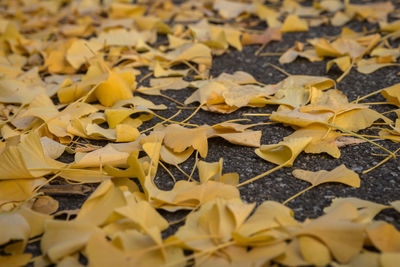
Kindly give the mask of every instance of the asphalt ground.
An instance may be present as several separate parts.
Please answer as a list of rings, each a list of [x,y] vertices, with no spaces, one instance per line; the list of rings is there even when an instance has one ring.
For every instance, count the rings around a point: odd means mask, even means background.
[[[287,204],[294,212],[295,218],[300,220],[322,216],[324,208],[330,205],[332,199],[339,197],[355,197],[384,204],[400,199],[400,159],[392,159],[369,173],[361,176],[361,172],[372,167],[384,158],[372,155],[372,153],[382,154],[382,150],[369,143],[364,143],[340,148],[341,156],[338,160],[326,154],[311,154],[301,153],[290,168],[286,167],[240,188],[241,197],[246,201],[260,203],[267,200],[282,202],[310,185],[295,178],[291,174],[294,169],[300,168],[312,171],[329,170],[343,164],[359,174],[361,179],[360,189],[336,183],[323,184],[308,191]],[[304,59],[298,59],[291,64],[279,65],[279,56],[254,56],[259,45],[244,47],[243,51],[232,50],[223,55],[213,57],[211,75],[215,77],[224,72],[231,73],[241,70],[250,73],[259,81],[266,84],[277,83],[287,76],[269,65],[269,63],[275,64],[291,74],[322,76],[337,79],[342,73],[335,67],[326,74],[326,60],[312,63]],[[218,161],[221,156],[224,160],[223,173],[236,172],[240,175],[240,182],[244,181],[277,166],[258,157],[254,152],[254,148],[234,145],[220,138],[209,139],[209,150],[206,161],[211,162]],[[352,101],[358,97],[400,82],[399,67],[387,67],[368,75],[361,74],[354,69],[336,86]],[[278,106],[270,105],[263,108],[242,108],[230,114],[219,114],[201,110],[190,120],[191,123],[211,125],[228,120],[246,118],[252,120],[245,123],[269,122],[268,117],[244,117],[243,113],[272,113]],[[309,38],[332,36],[339,34],[342,28],[328,26],[312,27],[306,32],[284,34],[281,42],[272,42],[262,52],[283,52],[294,45],[295,41],[305,42]],[[261,144],[275,144],[293,132],[292,128],[277,124],[254,127],[253,130],[262,130]],[[60,210],[71,210],[79,208],[88,196],[53,196],[60,202]],[[176,113],[177,109],[176,104],[161,97],[153,96],[144,96],[157,104],[166,104],[169,109],[158,113],[166,118]],[[391,208],[380,213],[377,218],[393,224],[400,230],[400,214]],[[173,183],[168,173],[160,167],[155,182],[162,190],[172,189]],[[182,102],[192,93],[192,89],[188,88],[180,91],[166,91],[165,94]],[[345,26],[360,32],[363,28],[374,29],[378,26],[359,22],[351,22]],[[159,211],[170,221],[176,221],[185,216],[187,212],[181,211],[174,213]],[[380,140],[379,144],[393,151],[400,145],[390,141]],[[36,255],[40,254],[39,243],[28,244],[27,251]],[[395,106],[385,105],[378,105],[371,107],[380,112],[394,110]],[[195,160],[193,156],[181,166],[184,170],[190,172]],[[174,166],[168,166],[177,179],[187,179]],[[174,233],[181,224],[175,224],[164,232],[164,237]],[[175,120],[185,119],[194,110],[184,110]],[[368,98],[368,102],[380,102],[385,100],[381,95]],[[143,130],[161,120],[154,118],[149,123],[145,123],[139,130]],[[72,161],[72,156],[65,153],[60,159],[65,162]],[[377,134],[377,130],[366,130],[359,133]],[[397,47],[399,42],[393,42],[392,46]],[[107,142],[94,142],[99,145]],[[267,26],[259,25],[261,29]]]

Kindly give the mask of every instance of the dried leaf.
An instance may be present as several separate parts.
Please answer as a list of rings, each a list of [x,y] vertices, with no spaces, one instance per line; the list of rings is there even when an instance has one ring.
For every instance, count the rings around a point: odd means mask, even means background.
[[[353,187],[360,187],[360,179],[358,175],[354,171],[347,169],[345,165],[343,164],[330,171],[321,170],[316,172],[307,171],[298,169],[294,170],[292,174],[297,178],[308,182],[312,184],[312,186],[317,186],[324,183],[333,182],[337,182],[346,184]]]

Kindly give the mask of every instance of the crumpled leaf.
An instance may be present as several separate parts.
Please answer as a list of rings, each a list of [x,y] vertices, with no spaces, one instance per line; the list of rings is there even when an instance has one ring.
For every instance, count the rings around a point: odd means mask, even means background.
[[[304,149],[311,141],[313,139],[310,137],[303,137],[299,138],[291,138],[281,142],[277,144],[267,145],[263,145],[259,148],[254,151],[260,157],[267,161],[269,161],[275,164],[285,166],[291,166],[296,158]]]
[[[186,128],[176,124],[173,124],[166,127],[164,131],[165,135],[163,141],[164,145],[170,148],[175,152],[180,153],[191,147],[194,149],[199,151],[200,155],[204,158],[207,156],[208,146],[207,137],[206,133],[207,133],[206,129],[201,127],[192,129]]]

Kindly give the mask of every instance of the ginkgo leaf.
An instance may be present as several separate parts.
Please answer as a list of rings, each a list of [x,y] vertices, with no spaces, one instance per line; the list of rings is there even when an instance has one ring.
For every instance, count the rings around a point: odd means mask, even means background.
[[[133,97],[131,86],[123,77],[123,73],[116,73],[109,71],[107,80],[99,84],[96,89],[95,92],[96,97],[102,105],[107,106],[112,106],[116,101],[121,100],[128,99]],[[134,75],[131,71],[129,74]]]
[[[193,147],[190,147],[185,150],[181,152],[174,152],[173,149],[169,148],[165,146],[162,146],[160,152],[160,159],[165,162],[169,164],[176,165],[182,163],[188,159],[191,155],[193,153],[194,149]]]
[[[329,112],[324,111],[320,112],[301,112],[299,108],[291,110],[286,110],[274,111],[269,118],[273,121],[275,121],[290,125],[292,126],[307,127],[311,126],[313,124],[323,124],[328,122],[334,115],[332,112],[328,111]]]
[[[47,137],[41,137],[40,139],[43,149],[45,155],[53,159],[57,159],[58,158],[62,155],[66,148],[66,146],[55,141]]]
[[[357,173],[351,170],[347,169],[345,165],[343,164],[330,171],[322,170],[315,172],[297,169],[292,172],[293,176],[297,178],[308,182],[312,184],[312,186],[317,186],[324,183],[333,182],[343,183],[353,187],[360,187],[360,179]]]
[[[384,121],[389,122],[390,120],[376,111],[371,109],[367,109],[357,109],[346,112],[336,116],[333,122],[334,125],[341,127],[347,130],[356,132],[360,130],[364,129],[372,125],[372,123],[379,119],[383,119]]]
[[[371,241],[374,246],[382,252],[400,252],[400,233],[393,225],[383,222],[378,222],[371,225],[367,230],[368,237]]]
[[[0,181],[0,205],[7,203],[18,202],[23,201],[29,198],[33,194],[35,189],[39,186],[45,184],[47,180],[43,178],[36,179],[28,179],[12,180],[8,180]]]
[[[76,69],[79,69],[81,65],[91,58],[91,57],[96,56],[92,53],[98,51],[102,48],[103,44],[99,42],[93,41],[92,40],[88,42],[80,39],[76,39],[67,50],[66,59],[70,65]]]
[[[211,180],[203,184],[198,184],[185,181],[179,181],[176,183],[171,191],[159,191],[156,195],[152,196],[155,201],[154,205],[158,208],[161,208],[170,211],[174,211],[180,209],[194,209],[200,205],[216,198],[231,199],[235,199],[240,198],[239,192],[235,186]]]
[[[400,106],[400,84],[398,84],[382,89],[382,95],[392,104],[397,105],[395,106]]]
[[[280,256],[275,259],[278,263],[290,266],[302,266],[309,265],[310,263],[304,260],[304,259],[301,253],[299,240],[296,238],[291,241],[288,245],[286,249],[284,254]]]
[[[127,159],[130,153],[118,151],[112,144],[108,144],[102,148],[96,150],[88,153],[78,152],[75,155],[75,162],[70,166],[74,168],[97,167],[103,165],[119,166],[126,164]]]
[[[313,220],[307,224],[302,229],[297,232],[297,235],[309,235],[317,238],[323,242],[329,249],[336,260],[341,263],[346,263],[353,257],[359,253],[362,247],[364,238],[364,226],[358,223],[354,223],[349,220],[344,219],[343,217],[350,213],[352,214],[357,212],[354,207],[350,205],[343,205],[339,207],[333,212]]]
[[[283,204],[285,204],[307,191],[321,184],[331,182],[336,182],[345,184],[354,187],[360,187],[360,180],[358,175],[354,172],[346,168],[347,167],[343,164],[330,171],[320,170],[321,171],[313,172],[299,169],[295,169],[292,173],[294,177],[311,183],[310,187],[306,188],[284,201]]]
[[[390,203],[394,209],[400,213],[400,200],[396,201],[394,201]]]
[[[271,162],[278,165],[288,166],[292,166],[293,163],[296,158],[304,149],[311,141],[313,139],[310,137],[303,137],[299,138],[291,138],[281,142],[277,144],[267,145],[263,145],[259,148],[254,151],[260,157],[267,161]]]
[[[256,131],[248,130],[246,129],[254,125],[246,125],[231,123],[223,123],[214,125],[208,130],[207,135],[209,139],[216,136],[224,139],[234,144],[246,146],[256,147],[260,146],[261,135],[262,135],[261,131]]]
[[[385,267],[395,267],[398,263],[400,259],[400,253],[384,253],[380,255],[380,261],[379,259],[380,266]]]
[[[91,236],[96,233],[101,233],[101,230],[94,225],[90,223],[85,223],[76,221],[49,220],[45,222],[44,228],[45,232],[41,240],[41,249],[49,258],[52,262],[56,262],[64,257],[80,250],[84,248]]]
[[[254,4],[256,7],[256,14],[262,19],[266,20],[268,24],[269,27],[274,28],[279,28],[281,27],[281,23],[278,19],[280,15],[280,13],[264,5],[263,5],[259,2],[255,2]]]
[[[312,264],[316,265],[317,266],[324,266],[330,263],[332,259],[329,250],[322,242],[315,238],[308,236],[299,236],[299,241],[301,253],[304,259]]]
[[[265,45],[272,41],[280,41],[282,38],[281,30],[275,28],[271,28],[269,27],[261,34],[254,34],[244,33],[241,41],[243,45],[245,45],[260,44]]]
[[[368,223],[372,221],[374,217],[384,209],[385,209],[389,207],[387,206],[369,201],[356,198],[350,198],[352,197],[348,198],[337,198],[333,199],[331,206],[324,208],[324,212],[328,213],[338,207],[346,203],[348,203],[352,205],[357,208],[358,212],[358,217],[352,221],[366,223]]]
[[[62,167],[65,165],[46,156],[45,156],[39,137],[36,132],[32,131],[31,133],[24,137],[20,144],[15,146],[13,145],[7,148],[0,156],[0,179],[35,178],[40,177],[49,173],[55,168],[57,169]]]
[[[137,203],[131,203],[128,205],[117,208],[115,211],[119,214],[131,220],[146,232],[151,228],[155,227],[161,231],[167,229],[169,225],[167,221],[146,201],[140,201]]]
[[[29,207],[22,206],[18,212],[18,214],[22,215],[25,219],[28,224],[29,224],[30,230],[29,236],[30,238],[35,237],[41,235],[44,231],[44,224],[46,220],[52,219],[52,216],[27,208]]]
[[[258,207],[254,213],[248,220],[243,223],[235,233],[234,238],[237,242],[242,243],[246,245],[261,244],[264,242],[269,242],[274,239],[274,236],[284,237],[287,234],[283,233],[279,234],[268,231],[278,230],[282,227],[294,227],[299,225],[297,221],[293,218],[293,211],[287,207],[277,202],[269,201],[265,201]]]
[[[164,133],[165,133],[164,140],[164,144],[175,152],[182,152],[188,148],[191,147],[199,151],[200,154],[203,158],[207,156],[208,146],[206,133],[206,129],[201,127],[197,128],[189,129],[191,128],[186,128],[176,124],[172,124],[165,128]]]
[[[11,241],[21,241],[23,242],[18,242],[17,246],[14,247],[14,251],[21,254],[24,250],[31,232],[30,226],[23,216],[20,214],[15,212],[11,213],[2,212],[0,215],[0,229],[2,229],[2,233],[0,236],[0,245],[4,245]]]
[[[120,108],[118,109],[106,109],[104,112],[104,113],[106,117],[109,128],[114,128],[120,123],[132,114],[133,114],[133,110],[131,109],[124,108]]]
[[[337,140],[341,135],[341,134],[329,129],[321,125],[313,124],[308,126],[297,130],[292,134],[286,138],[311,137],[312,137],[311,142],[305,147],[304,152],[309,153],[314,153],[318,154],[324,152],[328,153],[330,155],[335,158],[339,158],[341,153],[338,147]]]
[[[21,266],[25,266],[31,261],[32,255],[27,253],[25,254],[21,254],[6,256],[0,256],[0,265],[5,266],[14,267]]]
[[[301,19],[296,15],[289,15],[285,20],[280,30],[283,32],[291,32],[304,31],[308,31],[308,26],[306,21]]]
[[[92,194],[83,204],[77,216],[76,221],[85,224],[89,223],[93,225],[101,225],[112,216],[115,209],[119,207],[124,206],[126,202],[123,196],[123,192],[117,187],[113,183],[109,178],[103,182]]]

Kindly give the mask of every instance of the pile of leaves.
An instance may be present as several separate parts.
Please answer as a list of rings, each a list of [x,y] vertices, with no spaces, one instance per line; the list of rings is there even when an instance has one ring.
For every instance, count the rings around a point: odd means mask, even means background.
[[[396,153],[377,143],[376,138],[400,142],[400,85],[396,84],[351,101],[335,86],[353,69],[368,75],[381,68],[398,65],[399,49],[390,43],[400,36],[400,22],[387,19],[399,17],[392,3],[352,4],[348,1],[324,0],[304,3],[292,0],[278,1],[189,0],[177,4],[172,1],[52,0],[3,0],[0,5],[0,252],[0,266],[22,266],[32,262],[36,266],[81,266],[86,260],[90,266],[267,266],[271,265],[396,266],[400,260],[400,232],[390,223],[374,219],[382,210],[393,209],[400,213],[400,199],[384,205],[356,198],[335,198],[320,217],[301,221],[295,219],[293,211],[285,205],[306,191],[325,183],[341,183],[355,188],[360,187],[360,175],[343,165],[315,172],[296,168],[292,175],[312,185],[282,202],[247,203],[242,200],[238,189],[284,167],[291,167],[300,153],[326,154],[334,158],[341,158],[340,146],[366,142],[381,149],[385,157],[375,168],[396,157]],[[256,55],[269,56],[262,51],[271,42],[279,42],[286,32],[306,31],[323,23],[343,27],[340,36],[310,39],[307,43],[297,42],[278,59],[283,67],[301,57],[313,62],[327,59],[326,71],[337,67],[344,73],[336,80],[318,76],[292,75],[275,84],[263,84],[246,72],[223,73],[215,77],[210,76],[213,58],[250,45],[259,45]],[[223,160],[207,162],[209,138],[222,138],[235,145],[253,147],[256,156],[277,166],[243,182],[236,173],[223,173]],[[244,107],[262,108],[268,105],[277,107],[271,114],[257,114],[270,119],[262,123],[245,124],[242,117],[211,125],[190,123],[199,111],[227,114]],[[278,122],[295,130],[277,144],[261,144],[262,133]],[[77,210],[62,210],[54,195],[90,195]],[[360,101],[379,93],[393,109],[381,114]],[[344,26],[351,20],[365,21],[376,26],[373,31],[355,32]],[[176,105],[173,116],[165,119],[160,112],[172,108],[151,102],[152,97],[164,98]],[[183,103],[167,95],[166,90],[191,91]],[[168,222],[161,210],[170,212],[187,211],[182,219]],[[381,125],[377,136],[362,135],[356,132]],[[158,187],[155,179],[172,180],[170,191]],[[29,254],[29,244],[40,242],[41,255]],[[189,173],[180,167],[190,160],[194,163]],[[185,119],[177,120],[182,111],[193,110]],[[174,225],[181,225],[175,233],[164,234]],[[164,169],[171,177],[161,176],[159,169]],[[181,177],[175,177],[170,168],[178,170]]]

